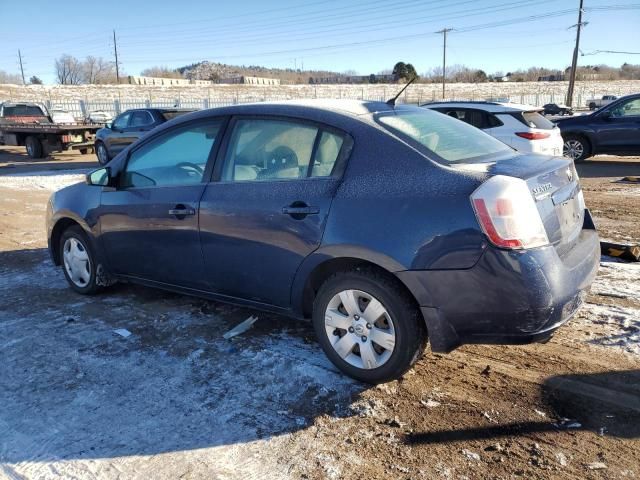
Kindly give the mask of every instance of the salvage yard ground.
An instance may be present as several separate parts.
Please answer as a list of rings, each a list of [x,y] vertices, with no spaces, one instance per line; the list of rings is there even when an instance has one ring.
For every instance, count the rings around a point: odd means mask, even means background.
[[[20,149],[0,146],[0,478],[269,478],[349,479],[406,478],[640,478],[640,265],[603,257],[600,272],[585,306],[549,343],[524,346],[466,346],[448,355],[427,354],[402,380],[374,387],[362,385],[336,372],[314,340],[311,325],[255,311],[129,285],[117,285],[108,292],[91,298],[78,295],[67,288],[62,272],[51,265],[45,248],[44,209],[51,191],[82,178],[80,174],[97,165],[94,157],[67,152],[34,162]],[[614,183],[623,176],[640,174],[640,158],[595,157],[579,167],[587,203],[594,213],[603,239],[640,243],[640,185]],[[250,330],[228,342],[221,335],[254,313],[259,319]]]

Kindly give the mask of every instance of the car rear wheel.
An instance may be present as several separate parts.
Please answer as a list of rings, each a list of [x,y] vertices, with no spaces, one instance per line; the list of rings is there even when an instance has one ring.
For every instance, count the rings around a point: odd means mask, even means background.
[[[582,162],[591,155],[590,146],[586,140],[582,136],[568,135],[564,137],[563,154],[565,157],[572,158],[576,162]]]
[[[110,160],[108,151],[106,147],[102,142],[97,142],[95,148],[98,161],[101,165],[106,165]]]
[[[72,289],[81,294],[93,294],[100,290],[100,286],[96,282],[96,267],[95,256],[87,236],[79,226],[71,226],[62,235],[60,241],[60,258],[65,277]]]
[[[314,303],[313,322],[316,335],[326,355],[339,369],[357,380],[374,384],[397,379],[410,368],[421,355],[426,343],[426,333],[419,311],[407,293],[391,279],[374,270],[359,270],[334,274],[321,287]]]

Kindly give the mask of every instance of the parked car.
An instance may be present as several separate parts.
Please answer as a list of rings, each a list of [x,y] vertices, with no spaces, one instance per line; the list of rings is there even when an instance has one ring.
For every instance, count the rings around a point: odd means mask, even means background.
[[[588,115],[557,120],[557,124],[564,140],[564,154],[577,162],[581,162],[591,156],[599,154],[628,155],[640,155],[640,93],[623,97]]]
[[[311,317],[320,346],[335,365],[353,377],[371,384],[397,378],[419,358],[428,337],[434,352],[447,352],[464,343],[525,343],[545,340],[575,313],[596,273],[600,255],[598,238],[571,160],[560,157],[523,155],[467,124],[425,108],[376,102],[318,100],[276,104],[238,105],[192,113],[158,127],[114,158],[107,166],[88,174],[87,180],[52,194],[47,209],[48,244],[54,264],[60,265],[72,290],[90,295],[118,279],[298,317]]]
[[[532,106],[510,103],[481,101],[479,102],[434,102],[423,105],[424,107],[435,110],[463,121],[483,130],[483,131],[521,152],[560,156],[562,152],[562,139],[559,131],[553,123],[543,117],[540,113],[543,110]]]
[[[105,124],[111,122],[113,119],[113,115],[109,112],[101,110],[97,110],[89,113],[86,118],[86,123],[94,123]]]
[[[573,110],[572,108],[562,104],[549,103],[543,106],[543,111],[545,115],[562,115],[560,116],[569,115],[573,115]]]
[[[60,124],[76,124],[77,122],[73,115],[69,111],[62,109],[49,109],[49,113],[53,123]]]
[[[618,97],[614,95],[605,95],[600,98],[591,98],[586,101],[586,106],[591,110],[595,110],[611,103],[617,99]]]
[[[184,109],[170,109],[150,108],[148,109],[134,109],[128,110],[117,116],[112,123],[107,123],[104,128],[97,131],[95,143],[95,150],[100,164],[105,165],[112,158],[129,145],[157,126],[176,117],[192,111]]]

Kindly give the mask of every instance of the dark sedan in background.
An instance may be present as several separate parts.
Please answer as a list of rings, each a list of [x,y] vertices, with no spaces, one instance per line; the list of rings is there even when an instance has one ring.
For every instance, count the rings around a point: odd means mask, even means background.
[[[146,108],[144,109],[134,109],[128,110],[120,114],[110,123],[96,133],[95,150],[100,164],[104,165],[108,162],[125,148],[157,126],[171,119],[183,114],[190,112],[194,110],[176,109]]]
[[[433,352],[447,352],[463,343],[523,343],[545,340],[575,313],[596,273],[600,256],[599,242],[571,159],[521,154],[469,124],[428,109],[375,102],[317,100],[296,103],[239,105],[193,113],[159,127],[81,182],[52,194],[47,213],[49,247],[54,263],[61,266],[70,287],[79,293],[90,294],[116,281],[122,280],[244,305],[296,317],[311,317],[320,346],[335,365],[354,378],[374,383],[397,379],[420,357],[428,337]]]
[[[640,93],[620,98],[590,114],[557,120],[557,125],[560,129],[564,142],[563,152],[565,156],[572,158],[577,162],[582,161],[591,156],[599,154],[624,155],[640,155]]]
[[[544,115],[573,115],[573,111],[572,108],[565,105],[553,103],[543,105],[543,111]]]

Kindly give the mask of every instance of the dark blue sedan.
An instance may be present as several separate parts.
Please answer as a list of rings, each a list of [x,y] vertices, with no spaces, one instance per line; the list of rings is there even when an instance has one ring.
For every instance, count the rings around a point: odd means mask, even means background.
[[[310,101],[292,103],[243,105],[196,112],[165,123],[123,151],[106,166],[88,175],[87,182],[60,190],[50,198],[47,215],[49,246],[54,263],[61,266],[72,290],[89,295],[118,281],[127,281],[313,320],[318,340],[329,358],[347,374],[372,384],[400,377],[421,355],[428,337],[434,352],[447,352],[464,343],[524,343],[545,340],[575,313],[597,272],[600,244],[571,159],[520,154],[481,131],[438,112],[415,107],[352,101]]]

